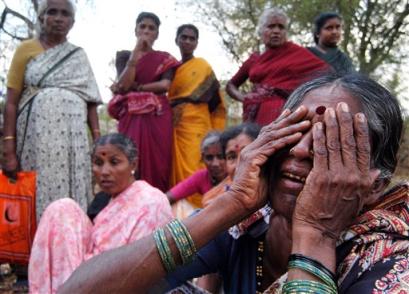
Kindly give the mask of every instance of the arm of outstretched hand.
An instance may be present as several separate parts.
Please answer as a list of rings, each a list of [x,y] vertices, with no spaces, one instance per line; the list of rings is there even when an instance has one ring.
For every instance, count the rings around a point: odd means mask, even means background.
[[[238,164],[237,173],[230,190],[214,200],[210,205],[194,216],[187,218],[184,222],[194,241],[196,248],[201,248],[220,233],[224,231],[258,209],[266,202],[267,196],[264,182],[260,177],[260,169],[270,155],[281,148],[294,143],[301,138],[301,133],[310,128],[310,122],[303,120],[307,112],[305,106],[292,113],[286,109],[277,121],[263,128],[259,137],[242,151],[242,156]],[[96,293],[102,289],[108,293],[134,293],[140,291],[144,291],[166,275],[152,235],[128,245],[102,253],[85,262],[78,267],[64,285],[59,289],[58,293]],[[177,264],[181,263],[178,250],[168,231],[167,238],[173,256]]]

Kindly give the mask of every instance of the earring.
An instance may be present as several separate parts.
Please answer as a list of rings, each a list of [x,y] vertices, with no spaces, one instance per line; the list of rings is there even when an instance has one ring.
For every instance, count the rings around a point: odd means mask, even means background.
[[[131,172],[131,175],[134,175],[135,171],[133,169]]]

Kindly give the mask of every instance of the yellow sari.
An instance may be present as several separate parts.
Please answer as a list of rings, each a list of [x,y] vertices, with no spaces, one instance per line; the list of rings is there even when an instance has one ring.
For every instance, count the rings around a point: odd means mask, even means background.
[[[169,98],[173,113],[173,156],[172,169],[170,182],[172,186],[185,179],[202,167],[201,158],[200,145],[203,138],[210,130],[217,129],[224,130],[226,111],[220,91],[220,86],[210,65],[203,58],[193,58],[182,64],[177,70],[168,93]],[[194,208],[201,207],[201,195],[195,195],[186,199]]]

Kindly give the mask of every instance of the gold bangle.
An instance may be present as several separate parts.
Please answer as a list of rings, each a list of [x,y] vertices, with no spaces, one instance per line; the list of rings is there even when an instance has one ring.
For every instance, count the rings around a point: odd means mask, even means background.
[[[10,140],[14,140],[15,138],[15,136],[5,136],[4,138],[3,136],[3,141]]]

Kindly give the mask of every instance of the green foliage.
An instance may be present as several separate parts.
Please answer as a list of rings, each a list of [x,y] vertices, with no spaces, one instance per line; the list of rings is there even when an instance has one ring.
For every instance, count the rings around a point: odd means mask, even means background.
[[[318,0],[278,0],[272,1],[252,0],[204,0],[200,1],[190,0],[179,0],[177,4],[184,5],[188,4],[197,8],[197,15],[218,33],[226,50],[234,60],[241,62],[247,57],[249,53],[259,48],[259,39],[255,32],[259,15],[264,9],[274,5],[283,9],[288,15],[290,19],[289,33],[295,41],[305,45],[313,42],[311,31],[314,18],[323,11],[335,11],[341,14],[344,20],[344,37],[341,46],[353,60],[360,72],[367,74],[374,74],[381,65],[388,64],[399,64],[408,56],[401,48],[408,45],[408,36],[406,32],[409,27],[409,1],[393,0],[340,0],[336,1]]]

